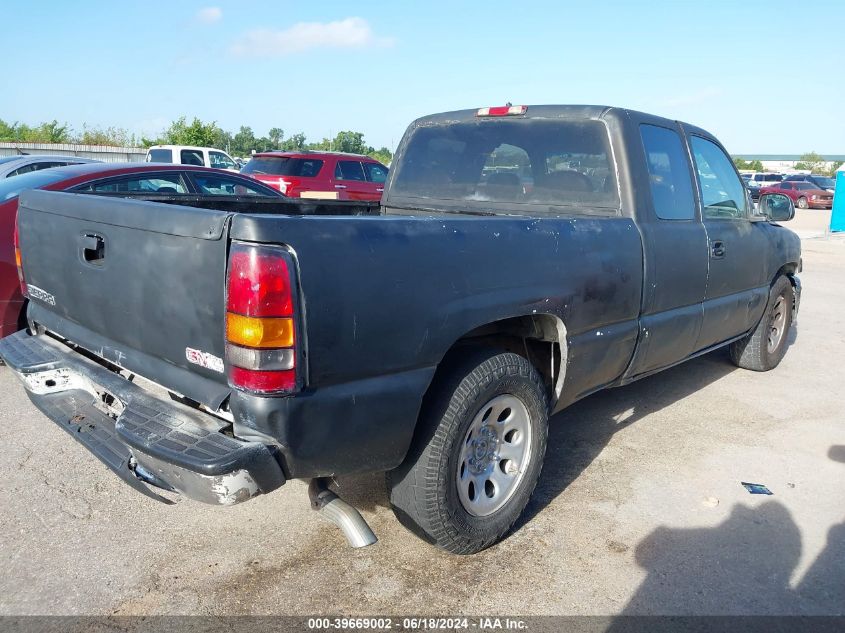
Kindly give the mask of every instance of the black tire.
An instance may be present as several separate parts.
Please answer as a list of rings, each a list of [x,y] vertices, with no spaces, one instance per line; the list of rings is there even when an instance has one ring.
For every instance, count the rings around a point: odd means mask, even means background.
[[[802,209],[807,209],[809,205],[806,197],[803,196],[798,198],[798,202],[797,206]]]
[[[792,285],[787,277],[780,276],[772,286],[766,310],[756,328],[746,337],[730,345],[731,360],[739,367],[755,371],[768,371],[776,367],[785,355],[789,333],[792,323],[794,296]],[[775,345],[770,345],[769,337],[780,318],[777,328],[780,334]]]
[[[495,350],[468,347],[460,351],[460,358],[445,362],[424,401],[415,438],[403,464],[387,474],[387,486],[394,513],[403,525],[425,540],[447,551],[458,554],[472,554],[491,546],[504,536],[522,513],[535,487],[541,471],[547,441],[549,404],[547,391],[535,367],[522,356]],[[458,471],[464,461],[472,426],[479,421],[483,407],[499,396],[515,396],[525,407],[529,428],[524,471],[502,498],[504,505],[487,516],[475,516],[466,510],[458,492]],[[499,466],[497,454],[490,463],[492,468]]]

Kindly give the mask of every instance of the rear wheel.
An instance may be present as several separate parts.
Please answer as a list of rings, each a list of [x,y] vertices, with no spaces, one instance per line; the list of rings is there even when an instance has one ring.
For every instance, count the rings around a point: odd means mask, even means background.
[[[388,475],[388,489],[395,514],[404,525],[426,540],[452,553],[471,554],[488,547],[503,537],[523,511],[538,480],[546,447],[548,407],[547,393],[541,378],[531,363],[519,355],[491,350],[471,350],[464,358],[439,374],[424,404],[417,435],[405,461]]]
[[[803,197],[799,197],[797,203],[798,203],[798,207],[802,209],[807,209],[808,207],[808,202],[807,198],[802,196]]]
[[[787,277],[780,276],[771,288],[767,308],[756,328],[748,336],[730,345],[730,352],[733,362],[739,367],[756,371],[769,371],[779,364],[786,352],[788,333],[792,323],[794,297],[792,285]]]

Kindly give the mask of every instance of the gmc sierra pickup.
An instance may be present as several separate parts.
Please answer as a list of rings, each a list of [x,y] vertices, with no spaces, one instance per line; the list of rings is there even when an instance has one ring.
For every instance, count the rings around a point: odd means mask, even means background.
[[[787,196],[763,195],[756,211],[728,154],[711,134],[690,125],[624,109],[592,106],[508,106],[437,114],[412,122],[399,147],[376,215],[347,213],[342,202],[317,214],[297,211],[294,201],[269,209],[216,208],[42,191],[23,192],[18,215],[18,258],[22,287],[29,299],[28,328],[0,341],[0,356],[20,377],[33,403],[136,489],[162,499],[159,488],[209,503],[234,504],[271,491],[292,478],[311,479],[311,503],[343,529],[355,546],[375,541],[360,515],[325,486],[329,476],[384,470],[396,517],[419,536],[453,553],[474,553],[501,539],[524,509],[541,473],[550,414],[604,387],[622,385],[727,344],[737,366],[763,372],[779,365],[800,296],[800,240],[778,223],[795,215]]]

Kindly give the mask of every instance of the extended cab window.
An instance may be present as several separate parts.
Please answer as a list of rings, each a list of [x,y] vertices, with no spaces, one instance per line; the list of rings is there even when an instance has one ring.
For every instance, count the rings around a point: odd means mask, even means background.
[[[701,190],[700,194],[704,219],[738,219],[747,217],[747,200],[742,181],[737,175],[732,162],[719,146],[701,137],[693,136],[691,142],[696,169],[698,173]]]
[[[181,150],[180,155],[180,163],[187,165],[204,166],[204,158],[201,150]]]
[[[602,122],[529,119],[484,119],[470,122],[420,126],[412,132],[391,191],[392,200],[437,200],[461,208],[495,208],[498,203],[507,210],[535,205],[538,212],[549,212],[549,207],[577,208],[579,212],[616,212],[619,206],[618,192],[606,128]]]
[[[653,203],[656,215],[661,219],[676,220],[690,220],[694,218],[695,204],[692,183],[687,156],[678,133],[666,128],[645,124],[640,126],[640,130],[646,157]]]

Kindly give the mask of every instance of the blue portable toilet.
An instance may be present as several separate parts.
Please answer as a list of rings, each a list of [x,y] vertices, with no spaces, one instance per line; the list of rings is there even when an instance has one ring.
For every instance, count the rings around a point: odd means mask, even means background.
[[[845,231],[845,163],[838,170],[835,175],[836,179],[836,186],[835,190],[838,194],[834,193],[834,197],[830,225],[830,231]]]

